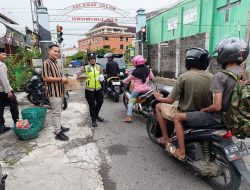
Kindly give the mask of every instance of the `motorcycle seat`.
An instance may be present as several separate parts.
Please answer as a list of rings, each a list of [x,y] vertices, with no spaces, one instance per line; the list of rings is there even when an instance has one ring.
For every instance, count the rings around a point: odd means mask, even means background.
[[[163,97],[167,97],[169,95],[169,91],[165,89],[161,89],[160,92],[163,96]]]
[[[119,76],[112,76],[114,77],[109,77],[107,80],[107,82],[109,82],[113,80],[120,80]]]
[[[227,129],[227,127],[223,124],[218,124],[219,125],[204,126],[206,127],[203,126],[199,127],[185,126],[186,128],[191,129]]]
[[[138,94],[138,99],[143,98],[145,94],[146,94],[152,91],[153,90],[148,90],[150,91],[145,91]]]

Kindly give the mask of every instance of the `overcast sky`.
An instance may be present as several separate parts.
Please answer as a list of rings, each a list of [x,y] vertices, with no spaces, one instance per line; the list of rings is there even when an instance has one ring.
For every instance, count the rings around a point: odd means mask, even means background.
[[[148,12],[164,7],[179,0],[169,0],[165,1],[159,0],[98,0],[100,1],[92,0],[87,1],[81,0],[43,0],[44,6],[48,8],[50,16],[57,13],[58,9],[63,9],[69,6],[74,4],[88,2],[92,2],[96,1],[97,2],[110,4],[128,12],[131,17],[133,17],[136,15],[136,11],[140,8],[144,8]],[[32,28],[32,23],[30,5],[30,0],[0,0],[0,12],[4,14],[14,20],[21,25],[25,25]],[[77,44],[77,40],[84,37],[82,35],[95,25],[97,23],[67,23],[50,23],[50,29],[55,30],[56,25],[59,24],[63,26],[65,35],[64,36],[64,43],[66,47],[71,47]],[[121,16],[116,13],[107,10],[97,9],[91,9],[93,10],[85,9],[81,9],[83,10],[78,10],[71,13],[68,15],[83,16]],[[76,35],[69,36],[65,34],[72,34],[72,33]]]

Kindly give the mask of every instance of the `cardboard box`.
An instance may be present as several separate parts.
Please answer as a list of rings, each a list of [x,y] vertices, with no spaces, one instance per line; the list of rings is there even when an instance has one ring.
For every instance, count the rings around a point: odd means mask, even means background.
[[[80,89],[81,85],[80,86],[80,81],[76,79],[68,78],[67,79],[67,83],[64,84],[66,90],[67,90],[71,91]]]

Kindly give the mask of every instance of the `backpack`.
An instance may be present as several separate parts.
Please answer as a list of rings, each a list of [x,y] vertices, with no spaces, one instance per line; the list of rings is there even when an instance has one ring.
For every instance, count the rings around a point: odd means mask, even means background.
[[[226,73],[232,77],[236,80],[236,83],[233,90],[231,100],[231,104],[229,109],[227,112],[223,113],[223,120],[226,125],[237,138],[242,139],[249,138],[250,136],[250,82],[246,82],[240,81],[240,78],[235,74],[229,71],[223,70],[222,72]]]

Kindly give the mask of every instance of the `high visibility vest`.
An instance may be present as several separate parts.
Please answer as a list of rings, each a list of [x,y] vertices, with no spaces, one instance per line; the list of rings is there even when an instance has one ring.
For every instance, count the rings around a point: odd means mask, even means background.
[[[99,89],[101,88],[101,84],[99,80],[99,77],[101,73],[101,66],[96,64],[93,66],[92,67],[89,63],[89,65],[84,66],[85,74],[89,77],[86,80],[86,89]]]

